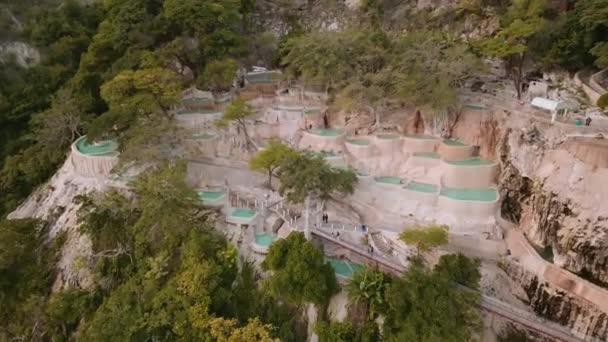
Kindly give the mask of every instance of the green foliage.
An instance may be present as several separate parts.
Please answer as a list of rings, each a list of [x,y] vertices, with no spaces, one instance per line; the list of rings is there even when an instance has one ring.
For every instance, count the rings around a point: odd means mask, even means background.
[[[58,252],[64,240],[60,234],[53,242],[46,242],[47,231],[40,221],[32,219],[24,219],[20,220],[0,220],[0,322],[0,340],[7,340],[18,337],[28,340],[37,339],[44,335],[42,331],[34,331],[30,328],[39,321],[43,324],[45,318],[44,309],[45,298],[50,291],[50,286],[54,276],[54,267],[57,260]]]
[[[478,299],[478,294],[457,289],[446,274],[452,272],[433,272],[414,262],[401,278],[393,280],[386,293],[386,299],[388,307],[385,313],[385,322],[383,328],[383,336],[385,341],[415,341],[426,342],[436,341],[457,342],[471,340],[474,333],[481,328],[481,322],[476,303]]]
[[[225,109],[222,117],[217,124],[222,127],[226,126],[231,122],[235,122],[244,129],[245,125],[245,120],[250,117],[254,114],[254,108],[243,99],[241,98],[235,98]]]
[[[272,176],[284,161],[292,155],[298,153],[286,145],[277,140],[271,140],[264,149],[255,154],[249,161],[249,168],[252,170],[268,172],[268,183],[271,188],[272,186]]]
[[[300,306],[305,303],[313,303],[319,305],[327,304],[332,295],[337,291],[338,287],[334,272],[330,265],[324,262],[323,254],[304,238],[303,233],[293,231],[287,238],[279,240],[270,245],[269,251],[263,263],[263,268],[273,272],[268,281],[269,287],[274,294],[290,303]]]
[[[608,93],[601,95],[597,102],[597,106],[603,109],[607,108],[608,106]]]
[[[473,289],[478,289],[479,283],[481,276],[479,269],[481,264],[478,259],[471,259],[459,253],[460,254],[450,254],[441,256],[439,262],[435,266],[434,271],[443,274],[453,282],[460,284]]]
[[[199,86],[212,89],[218,91],[224,91],[229,90],[236,76],[238,65],[234,59],[229,58],[221,61],[213,61],[206,65],[202,75],[201,75],[197,81]]]
[[[336,192],[346,194],[352,193],[357,182],[356,174],[353,171],[333,168],[320,156],[305,152],[288,155],[280,166],[281,173],[279,174],[280,184],[279,192],[288,200],[295,203],[301,203],[309,196],[319,196],[324,199]]]
[[[315,324],[315,332],[319,337],[319,342],[331,342],[354,341],[356,333],[355,329],[350,322],[341,322],[333,321],[329,322],[321,321]]]
[[[391,278],[386,274],[376,269],[368,267],[361,270],[357,270],[349,280],[345,288],[350,300],[356,304],[364,305],[367,318],[372,321],[375,320],[378,315],[386,310],[385,293],[390,283]]]
[[[399,238],[406,243],[416,245],[418,253],[428,251],[435,247],[437,247],[448,243],[448,231],[446,226],[440,225],[430,225],[426,227],[418,227],[411,229],[404,230],[400,235]]]

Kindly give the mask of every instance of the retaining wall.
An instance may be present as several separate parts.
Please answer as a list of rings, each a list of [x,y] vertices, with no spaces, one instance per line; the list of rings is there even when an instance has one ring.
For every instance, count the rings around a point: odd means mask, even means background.
[[[411,155],[408,160],[407,163],[407,168],[410,169],[421,167],[425,169],[425,171],[427,171],[432,168],[436,167],[440,165],[441,160],[437,158],[423,157],[421,156]]]
[[[416,138],[406,136],[402,137],[403,143],[403,151],[408,153],[423,152],[435,152],[440,142],[438,139],[426,139]]]
[[[223,114],[220,112],[215,113],[206,113],[178,114],[174,116],[176,120],[178,125],[185,128],[200,129],[205,127],[217,120],[221,118]]]
[[[382,138],[378,136],[375,136],[373,142],[378,150],[378,155],[383,156],[387,156],[404,154],[403,151],[403,142],[400,137],[392,138]]]
[[[453,188],[485,188],[495,184],[495,180],[497,169],[497,164],[495,163],[484,165],[454,165],[441,159],[440,164],[442,172],[442,185]]]
[[[477,201],[459,200],[440,195],[437,202],[437,208],[441,213],[442,216],[450,216],[456,219],[453,221],[464,221],[473,222],[483,222],[492,221],[499,205],[499,199],[492,201]]]
[[[89,177],[102,177],[110,175],[112,170],[118,164],[118,156],[93,156],[84,154],[77,150],[76,142],[71,145],[71,153],[70,160],[75,172],[81,175]]]
[[[323,136],[304,131],[302,138],[299,143],[299,148],[304,149],[310,149],[316,151],[327,151],[342,152],[344,148],[344,133],[336,136]]]
[[[374,146],[371,139],[365,139],[371,142],[367,145],[361,145],[349,142],[347,139],[345,142],[345,148],[354,158],[359,159],[364,159],[369,158],[374,156]]]
[[[438,152],[440,156],[444,159],[449,160],[460,160],[470,158],[472,154],[472,146],[468,145],[449,145],[442,141],[438,147]]]

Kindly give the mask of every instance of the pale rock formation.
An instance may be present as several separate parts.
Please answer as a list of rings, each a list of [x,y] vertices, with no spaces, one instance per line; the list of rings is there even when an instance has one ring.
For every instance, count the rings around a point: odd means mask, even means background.
[[[40,61],[40,52],[34,47],[24,42],[9,42],[0,44],[0,61],[4,62],[9,60],[14,57],[17,64],[23,67],[29,67],[38,64]]]

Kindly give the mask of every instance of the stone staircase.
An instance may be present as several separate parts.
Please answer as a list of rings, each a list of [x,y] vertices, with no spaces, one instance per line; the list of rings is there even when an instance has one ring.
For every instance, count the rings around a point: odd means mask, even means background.
[[[373,232],[370,234],[372,241],[372,242],[375,247],[381,254],[388,255],[392,255],[393,251],[393,249],[390,245],[385,239],[380,232]]]

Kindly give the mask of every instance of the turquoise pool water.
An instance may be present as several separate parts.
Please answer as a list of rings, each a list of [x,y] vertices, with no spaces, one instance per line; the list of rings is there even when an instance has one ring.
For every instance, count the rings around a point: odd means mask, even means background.
[[[403,187],[407,189],[420,192],[429,193],[434,193],[438,191],[438,186],[434,184],[417,182],[411,182],[405,186]]]
[[[380,183],[395,184],[401,184],[401,180],[399,177],[389,176],[383,176],[379,177],[375,177],[374,179],[375,181]]]
[[[498,194],[496,190],[491,188],[483,188],[479,189],[469,188],[450,188],[444,187],[441,191],[441,195],[447,197],[454,199],[461,200],[477,201],[486,202],[494,201],[498,199]]]
[[[436,139],[436,138],[430,135],[422,134],[406,134],[405,137],[417,139],[427,140],[431,140]]]
[[[192,138],[197,139],[201,139],[206,140],[211,139],[215,136],[213,135],[208,133],[202,132],[200,133],[196,133],[192,135]]]
[[[224,192],[220,191],[199,191],[198,193],[198,197],[202,200],[216,200],[224,196]]]
[[[118,143],[114,140],[108,140],[97,143],[91,144],[87,141],[86,137],[80,137],[76,142],[76,147],[78,151],[84,154],[94,156],[108,156],[115,155],[117,151],[118,147]]]
[[[393,134],[387,133],[389,134],[377,134],[376,136],[380,139],[388,139],[386,140],[398,139],[400,136],[397,134]]]
[[[366,139],[356,138],[352,138],[354,139],[348,139],[347,142],[355,145],[366,146],[370,144],[370,141]]]
[[[362,265],[344,260],[340,260],[332,258],[326,258],[326,262],[330,264],[336,274],[346,277],[351,277],[354,273],[356,271],[364,268]]]
[[[334,137],[339,135],[342,134],[342,130],[338,129],[314,129],[310,131],[310,132],[316,135],[330,137]]]
[[[413,155],[417,157],[427,158],[438,159],[440,158],[440,155],[438,153],[432,152],[414,152]]]
[[[266,71],[262,72],[254,72],[248,73],[245,75],[245,79],[250,83],[270,83],[278,81],[282,79],[282,74],[278,72],[270,71]]]
[[[255,243],[262,246],[268,246],[274,241],[274,237],[271,235],[267,233],[261,233],[255,235]]]
[[[219,112],[215,110],[209,109],[197,109],[193,110],[187,109],[181,109],[177,111],[178,116],[179,115],[198,114],[219,114]]]
[[[231,215],[235,217],[246,218],[250,218],[254,216],[255,216],[256,212],[253,210],[246,208],[234,208],[231,214]]]
[[[453,146],[465,146],[467,145],[459,140],[455,139],[444,139],[443,141],[446,145]]]
[[[491,161],[478,158],[469,158],[471,159],[457,160],[446,160],[447,163],[454,165],[471,166],[473,166],[490,165],[495,163]]]

